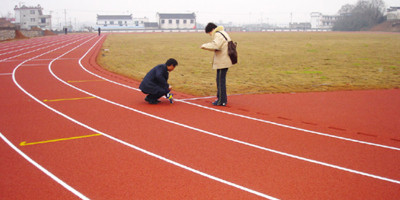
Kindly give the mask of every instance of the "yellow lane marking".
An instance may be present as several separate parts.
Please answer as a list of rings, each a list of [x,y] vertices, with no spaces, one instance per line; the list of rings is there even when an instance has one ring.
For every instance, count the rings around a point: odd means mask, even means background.
[[[28,143],[25,141],[21,142],[20,145],[21,146],[33,145],[40,144],[55,142],[69,140],[85,138],[97,136],[99,136],[102,134],[92,134],[92,135],[76,136],[77,137],[64,138],[56,139],[44,141],[34,142]]]
[[[82,80],[70,81],[66,81],[69,83],[73,83],[88,82],[93,82],[102,81],[106,81],[101,79],[97,79],[95,80]]]
[[[76,100],[90,99],[97,98],[95,97],[83,97],[79,98],[75,98],[61,99],[54,99],[50,100],[46,99],[42,101],[44,102],[54,102],[61,101]]]

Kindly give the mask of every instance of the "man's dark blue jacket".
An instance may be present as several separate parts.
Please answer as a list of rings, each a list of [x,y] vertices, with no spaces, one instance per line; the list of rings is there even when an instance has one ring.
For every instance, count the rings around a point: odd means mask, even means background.
[[[162,95],[166,94],[170,92],[169,88],[169,84],[167,83],[169,76],[169,72],[168,72],[166,64],[160,64],[155,67],[148,72],[142,81],[139,87],[139,89],[141,89],[143,93],[148,94],[162,94]]]

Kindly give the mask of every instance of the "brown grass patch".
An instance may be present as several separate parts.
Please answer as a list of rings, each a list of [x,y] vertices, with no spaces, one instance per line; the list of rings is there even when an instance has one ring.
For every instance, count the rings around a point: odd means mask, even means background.
[[[379,89],[400,88],[400,34],[374,33],[353,33],[329,32],[327,33],[230,33],[231,37],[238,42],[239,63],[230,69],[227,76],[227,88],[229,94],[252,93],[271,93],[321,91],[371,89]],[[178,59],[179,65],[170,75],[170,84],[174,86],[174,90],[196,95],[212,95],[216,94],[215,77],[215,70],[211,69],[213,53],[199,49],[200,45],[211,40],[210,36],[203,33],[155,33],[151,34],[110,34],[105,42],[98,58],[99,64],[109,70],[132,78],[140,81],[149,70],[156,65],[164,62],[171,57]]]

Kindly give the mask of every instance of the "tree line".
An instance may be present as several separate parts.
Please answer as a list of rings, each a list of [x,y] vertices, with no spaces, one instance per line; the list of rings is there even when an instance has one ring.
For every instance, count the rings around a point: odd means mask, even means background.
[[[333,27],[333,31],[354,31],[367,30],[372,27],[386,20],[384,15],[385,11],[385,3],[381,0],[359,0],[355,5],[349,4],[343,5],[338,12],[340,17],[335,23]]]

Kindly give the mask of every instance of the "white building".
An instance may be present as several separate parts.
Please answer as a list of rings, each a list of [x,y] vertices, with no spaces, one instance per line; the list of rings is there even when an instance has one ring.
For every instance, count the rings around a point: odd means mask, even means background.
[[[157,13],[158,22],[160,30],[161,29],[196,29],[196,17],[195,13],[191,13],[181,14],[177,13],[177,14]]]
[[[400,20],[400,7],[391,7],[387,9],[387,20],[389,21],[396,20]]]
[[[148,18],[133,18],[131,13],[131,15],[97,15],[97,20],[96,25],[102,29],[106,29],[104,30],[111,29],[141,29],[145,27],[144,25],[149,21]]]
[[[22,29],[30,29],[34,27],[36,27],[40,28],[44,30],[50,30],[51,28],[51,15],[43,15],[43,8],[39,5],[36,7],[28,7],[24,5],[20,7],[16,6],[15,7],[14,9],[15,13],[15,24],[20,25],[21,30]]]
[[[312,14],[311,12],[311,28],[316,29],[331,29],[336,21],[341,17],[338,15],[324,15],[321,13],[317,12],[313,12]]]

